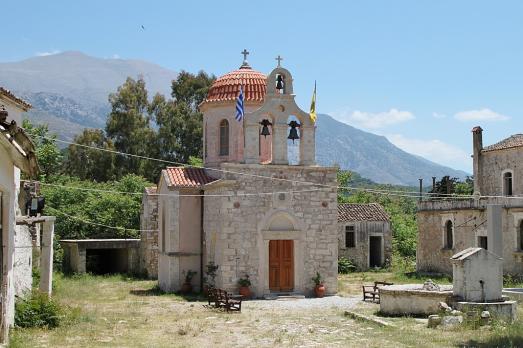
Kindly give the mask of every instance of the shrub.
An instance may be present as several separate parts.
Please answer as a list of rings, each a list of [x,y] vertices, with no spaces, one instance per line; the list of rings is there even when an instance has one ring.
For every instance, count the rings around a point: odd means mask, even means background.
[[[15,304],[15,325],[22,328],[39,327],[54,328],[58,326],[63,318],[63,310],[58,302],[57,302],[45,294],[41,293],[35,291],[29,296],[17,300]]]
[[[341,274],[347,274],[356,270],[356,267],[352,261],[353,260],[351,260],[343,256],[338,259],[338,273]]]

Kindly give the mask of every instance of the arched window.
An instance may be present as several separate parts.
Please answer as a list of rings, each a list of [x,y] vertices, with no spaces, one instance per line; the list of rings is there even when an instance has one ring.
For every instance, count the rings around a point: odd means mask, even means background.
[[[519,250],[523,250],[523,219],[520,223],[518,234],[519,236]]]
[[[513,194],[513,177],[511,172],[507,172],[503,174],[503,195],[508,196],[512,196]]]
[[[450,249],[454,248],[453,247],[453,227],[452,220],[451,222],[450,220],[446,222],[445,229],[445,248]]]
[[[220,122],[220,141],[219,152],[220,156],[225,156],[229,155],[229,122],[225,119]]]

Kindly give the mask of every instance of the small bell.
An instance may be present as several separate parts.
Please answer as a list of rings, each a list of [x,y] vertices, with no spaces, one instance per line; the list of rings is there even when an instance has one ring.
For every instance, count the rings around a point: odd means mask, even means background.
[[[269,135],[271,135],[269,130],[268,126],[272,126],[272,124],[269,120],[265,119],[263,119],[260,123],[263,127],[261,131],[260,135],[262,135],[265,137]]]
[[[281,91],[282,90],[284,89],[284,84],[282,75],[277,75],[277,78],[276,89]]]
[[[287,125],[291,127],[289,134],[288,139],[292,140],[294,144],[294,140],[300,139],[296,128],[299,128],[300,126],[301,125],[297,122],[293,120]]]

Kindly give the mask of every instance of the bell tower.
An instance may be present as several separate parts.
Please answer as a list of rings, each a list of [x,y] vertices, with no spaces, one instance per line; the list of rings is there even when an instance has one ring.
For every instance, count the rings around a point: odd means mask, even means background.
[[[248,164],[260,163],[269,164],[289,165],[288,150],[288,140],[299,140],[299,155],[297,165],[306,166],[315,164],[315,125],[311,120],[309,114],[302,110],[297,106],[293,92],[293,79],[291,73],[280,65],[283,59],[279,56],[275,59],[279,62],[277,66],[267,78],[266,91],[267,91],[264,102],[259,109],[245,115],[244,128],[245,139],[244,162]],[[272,142],[270,148],[272,152],[270,162],[264,161],[262,157],[263,152],[261,137],[265,137],[271,132]]]

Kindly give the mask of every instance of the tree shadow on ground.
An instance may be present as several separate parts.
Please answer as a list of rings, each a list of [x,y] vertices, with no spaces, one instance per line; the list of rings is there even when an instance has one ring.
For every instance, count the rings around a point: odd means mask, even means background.
[[[155,286],[149,289],[132,289],[129,293],[136,296],[165,296],[176,297],[184,300],[188,302],[197,302],[206,301],[207,299],[203,294],[199,293],[192,293],[186,294],[170,292],[166,292],[160,289],[159,285],[155,285]]]
[[[481,342],[474,340],[470,340],[464,343],[455,345],[458,347],[476,347],[480,348],[495,347],[512,347],[516,348],[519,347],[523,347],[523,334],[516,336],[503,337],[503,336],[491,338],[483,342]]]

